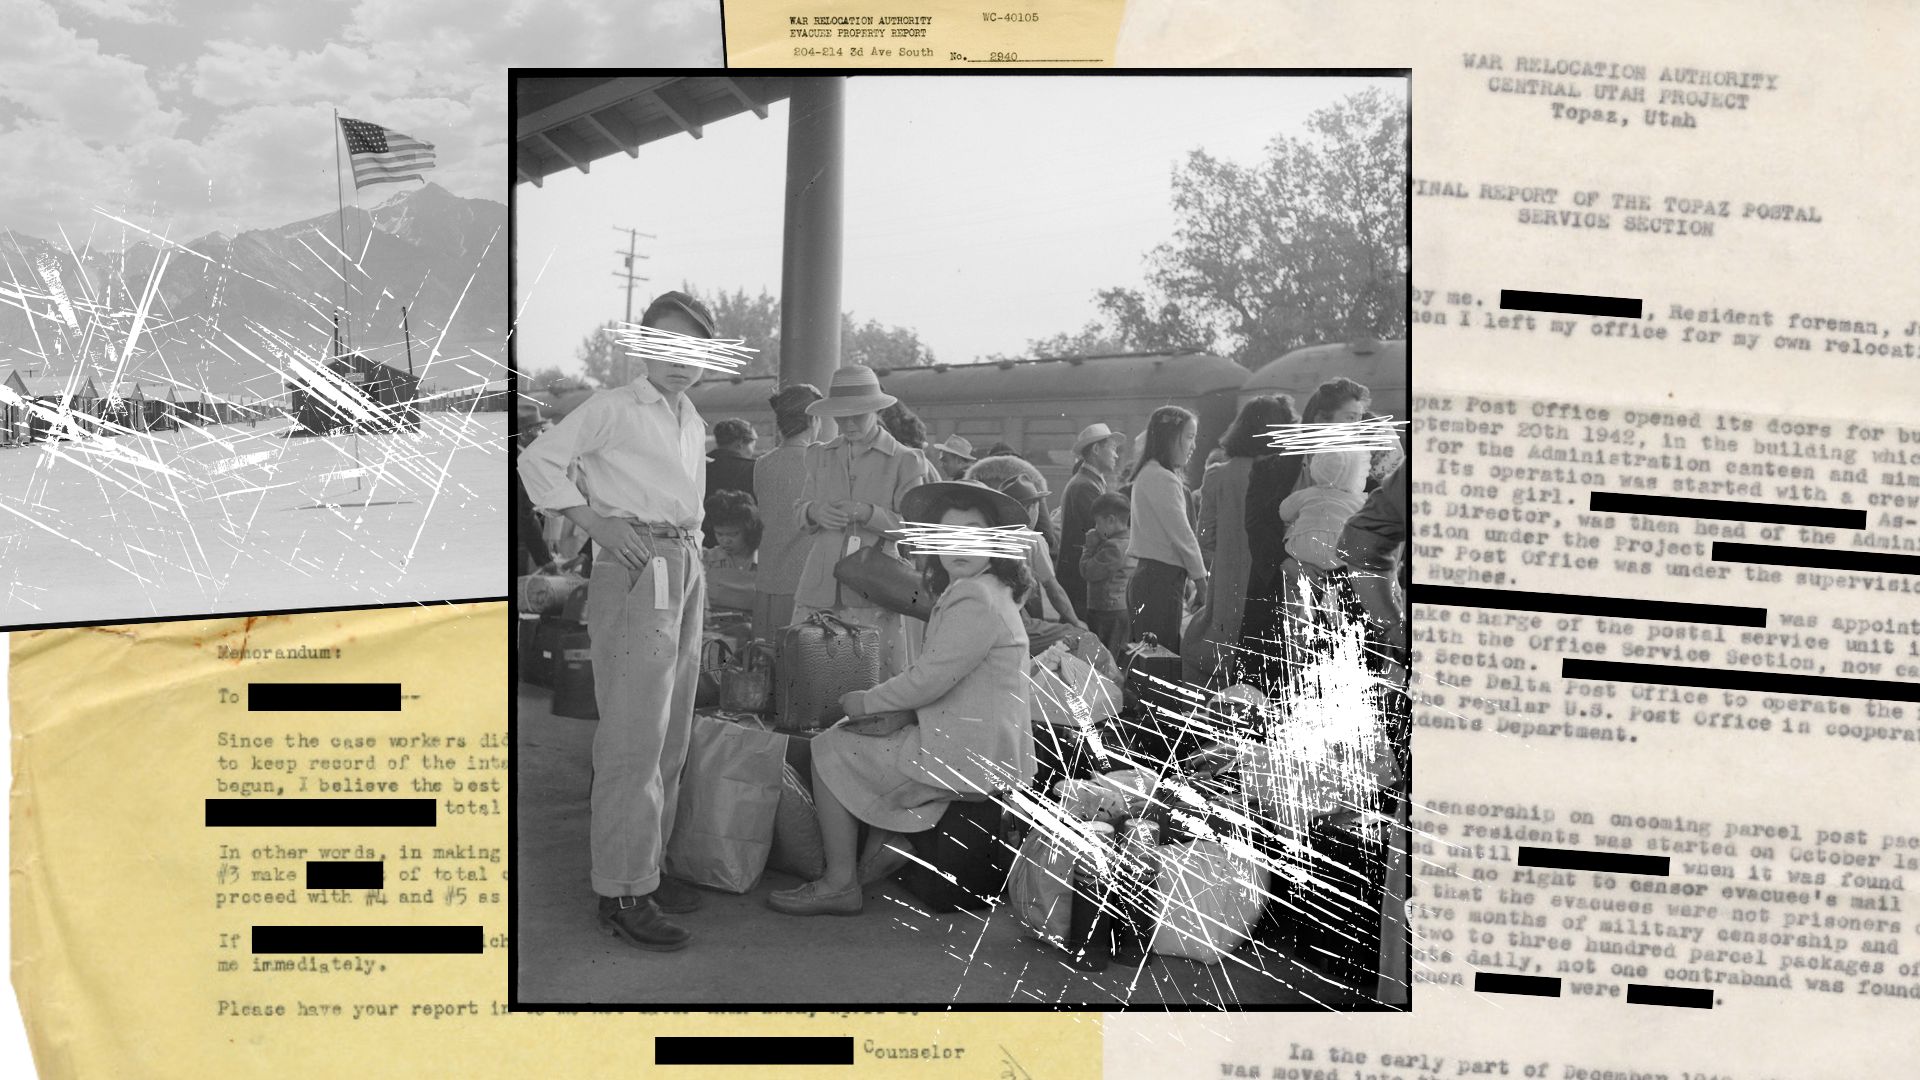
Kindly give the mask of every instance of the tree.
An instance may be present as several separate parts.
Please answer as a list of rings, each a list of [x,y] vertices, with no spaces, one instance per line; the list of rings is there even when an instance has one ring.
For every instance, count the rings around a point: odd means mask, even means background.
[[[1030,339],[1024,349],[1016,355],[994,354],[985,358],[989,363],[1008,360],[1107,355],[1134,352],[1158,352],[1211,348],[1211,333],[1188,322],[1178,305],[1167,303],[1154,310],[1138,289],[1112,288],[1096,294],[1101,315],[1076,332],[1063,332],[1044,338]]]
[[[1089,322],[1080,332],[1062,332],[1046,338],[1030,339],[1020,352],[1012,355],[996,353],[985,357],[984,361],[989,363],[1014,360],[1099,355],[1129,351],[1113,329],[1099,320]]]
[[[1214,335],[1208,326],[1191,318],[1178,304],[1164,300],[1155,307],[1139,290],[1123,287],[1100,290],[1098,301],[1099,308],[1113,327],[1114,336],[1128,351],[1154,352],[1212,348]]]
[[[1402,103],[1378,90],[1368,90],[1313,114],[1305,137],[1278,136],[1268,144],[1265,160],[1250,168],[1223,161],[1195,149],[1173,173],[1173,204],[1179,219],[1174,239],[1148,254],[1148,292],[1116,287],[1099,293],[1100,308],[1120,338],[1135,348],[1209,347],[1254,368],[1298,347],[1365,336],[1404,338],[1408,264],[1406,221],[1406,115]]]
[[[609,331],[617,329],[619,321],[609,320],[582,340],[575,357],[581,361],[587,382],[605,388],[624,386],[643,373],[641,366],[631,360]]]
[[[931,366],[934,362],[933,352],[923,344],[913,330],[897,326],[886,326],[871,318],[863,324],[857,324],[851,312],[842,315],[841,350],[842,362],[864,364],[870,367],[890,369]]]
[[[548,391],[557,386],[566,386],[576,384],[578,380],[561,371],[557,366],[550,366],[546,368],[523,374],[520,380],[520,392],[525,393]]]
[[[684,283],[682,289],[705,304],[714,317],[716,334],[720,338],[741,340],[744,346],[755,350],[743,374],[766,375],[778,374],[780,354],[780,308],[778,299],[763,288],[758,295],[750,296],[743,290],[705,294]]]

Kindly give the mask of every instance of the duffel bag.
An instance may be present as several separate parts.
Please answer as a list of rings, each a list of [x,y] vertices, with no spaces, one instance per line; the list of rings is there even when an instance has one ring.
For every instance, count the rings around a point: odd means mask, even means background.
[[[1071,883],[1076,851],[1069,838],[1053,828],[1041,824],[1030,831],[1015,858],[1008,879],[1008,903],[1028,933],[1053,945],[1064,947],[1071,917],[1074,894]]]
[[[768,866],[772,869],[792,874],[804,880],[815,880],[824,875],[826,867],[824,844],[810,783],[789,763],[783,765],[781,790]]]
[[[586,580],[577,574],[546,571],[523,576],[518,579],[519,611],[537,615],[558,614],[562,612],[572,594],[586,586]]]
[[[1222,844],[1203,840],[1159,847],[1159,872],[1156,884],[1156,921],[1149,949],[1154,954],[1189,958],[1208,965],[1218,964],[1246,938],[1262,913],[1267,892],[1268,872],[1254,860],[1233,857]]]

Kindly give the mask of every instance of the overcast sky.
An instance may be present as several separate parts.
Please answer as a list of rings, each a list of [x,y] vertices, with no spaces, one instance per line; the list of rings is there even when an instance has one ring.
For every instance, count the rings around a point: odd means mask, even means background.
[[[943,361],[964,362],[992,352],[1019,352],[1028,340],[1081,329],[1095,314],[1095,290],[1143,282],[1143,255],[1173,234],[1170,170],[1192,148],[1251,165],[1276,134],[1302,134],[1309,113],[1373,84],[1402,95],[1404,80],[1197,76],[994,76],[852,77],[847,90],[845,305],[856,317],[912,327]],[[783,101],[763,121],[748,113],[706,127],[704,138],[676,137],[647,145],[635,160],[619,154],[547,178],[543,188],[517,185],[520,310],[516,333],[521,370],[578,370],[576,347],[601,322],[624,314],[616,225],[655,234],[641,271],[653,280],[636,287],[636,313],[650,293],[688,281],[700,288],[779,292],[787,111]]]
[[[506,201],[506,66],[613,64],[718,66],[722,61],[718,0],[304,0],[0,0],[0,226],[57,241],[61,226],[79,244],[100,205],[133,210],[132,221],[180,239],[279,225],[334,209],[331,108],[435,143],[439,165],[429,178],[461,195]],[[374,205],[407,184],[368,187],[362,201]]]

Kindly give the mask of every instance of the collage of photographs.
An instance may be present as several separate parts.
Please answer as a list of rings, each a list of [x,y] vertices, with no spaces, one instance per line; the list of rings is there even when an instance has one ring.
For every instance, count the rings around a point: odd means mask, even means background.
[[[1515,0],[1447,24],[1421,5],[1367,4],[1302,27],[1303,5],[1223,0],[1025,0],[1008,8],[853,0],[321,0],[0,0],[0,427],[0,719],[10,727],[10,980],[22,1023],[0,1022],[0,1059],[34,1076],[801,1075],[1428,1080],[1476,1075],[1741,1080],[1899,1075],[1920,1053],[1920,942],[1901,905],[1920,845],[1910,766],[1920,674],[1917,385],[1901,342],[1918,325],[1894,262],[1910,226],[1881,183],[1754,157],[1756,141],[1856,123],[1814,71],[1866,40],[1778,3],[1725,37],[1650,43],[1626,4],[1603,3],[1592,29],[1520,24]],[[1902,153],[1874,142],[1861,164],[1894,176]],[[1702,0],[1674,20],[1697,29],[1728,6]]]

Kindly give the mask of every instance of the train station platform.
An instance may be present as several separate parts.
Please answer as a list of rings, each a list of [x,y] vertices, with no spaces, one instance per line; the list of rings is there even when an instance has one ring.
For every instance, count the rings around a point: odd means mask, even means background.
[[[589,877],[587,834],[590,748],[596,722],[552,715],[546,689],[518,687],[516,925],[518,999],[523,1005],[631,1004],[639,1006],[868,1005],[893,1008],[1060,1004],[1218,1009],[1280,1007],[1337,1008],[1354,999],[1319,970],[1249,941],[1217,967],[1168,956],[1085,974],[1066,965],[1063,954],[1027,936],[1007,909],[928,915],[901,885],[890,881],[867,887],[865,912],[860,917],[789,917],[766,907],[768,893],[798,883],[788,875],[770,870],[748,895],[704,891],[705,906],[679,919],[694,935],[687,949],[669,954],[634,949],[598,929]]]

